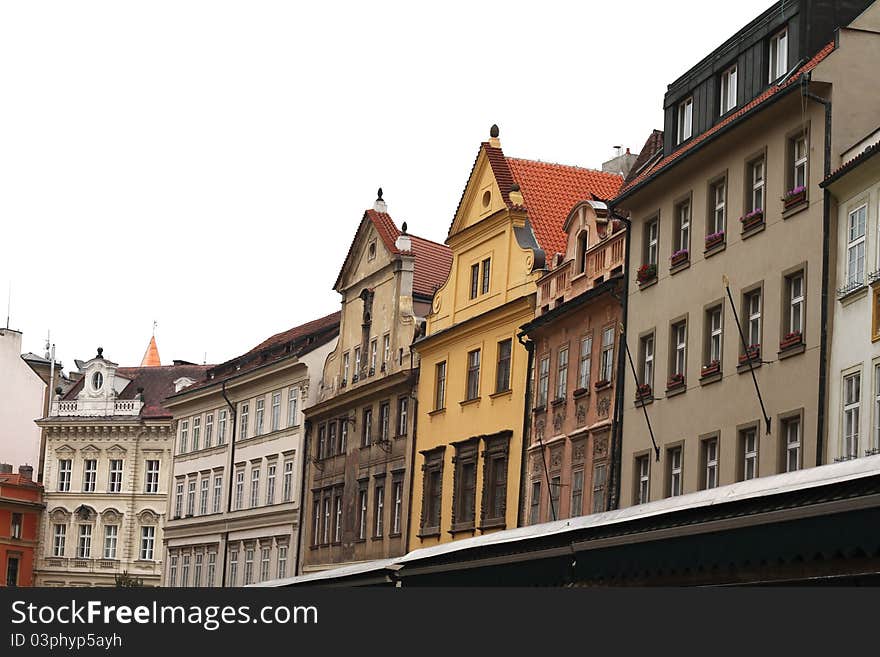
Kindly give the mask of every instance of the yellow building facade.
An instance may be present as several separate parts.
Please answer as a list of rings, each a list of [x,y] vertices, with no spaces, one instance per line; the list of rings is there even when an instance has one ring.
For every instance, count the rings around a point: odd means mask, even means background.
[[[595,193],[612,195],[621,182],[619,176],[586,169],[504,157],[494,128],[491,140],[482,144],[446,240],[454,255],[448,281],[436,292],[424,335],[414,346],[421,358],[421,370],[418,391],[418,425],[410,528],[412,550],[519,525],[524,428],[531,411],[527,406],[527,382],[530,370],[530,353],[519,339],[520,328],[534,317],[536,282],[548,258],[565,248],[564,220],[573,203]]]

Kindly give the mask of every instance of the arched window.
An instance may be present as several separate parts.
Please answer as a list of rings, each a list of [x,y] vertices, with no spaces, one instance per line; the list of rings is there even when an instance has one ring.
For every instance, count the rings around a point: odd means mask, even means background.
[[[586,253],[589,245],[588,242],[588,232],[585,230],[578,235],[577,242],[576,261],[577,273],[586,273]]]

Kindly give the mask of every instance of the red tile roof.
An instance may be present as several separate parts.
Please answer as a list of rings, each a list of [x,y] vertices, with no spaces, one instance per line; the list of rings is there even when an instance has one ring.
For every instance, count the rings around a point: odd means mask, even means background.
[[[32,488],[42,488],[42,484],[34,481],[30,478],[27,478],[17,473],[12,473],[10,474],[0,474],[0,484],[5,485]]]
[[[824,188],[862,164],[863,162],[880,153],[880,140],[866,147],[863,151],[840,166],[830,174],[820,183],[820,187]]]
[[[802,76],[812,70],[835,49],[835,45],[833,41],[824,47],[811,59],[781,84],[771,86],[760,95],[738,110],[717,123],[708,130],[690,140],[674,151],[643,171],[631,180],[628,181],[620,191],[620,197],[615,202],[619,201],[636,187],[661,173],[702,143],[710,139],[721,130],[742,118],[781,92],[787,89],[800,80]]]
[[[657,154],[662,152],[664,143],[663,141],[664,135],[664,131],[654,129],[644,145],[626,178],[624,184],[625,185],[638,176],[641,171]]]
[[[540,247],[544,250],[548,260],[555,253],[564,253],[567,239],[562,227],[571,209],[577,202],[592,198],[593,194],[604,199],[610,199],[617,195],[623,180],[621,175],[573,166],[522,159],[506,157],[501,149],[483,141],[471,171],[471,177],[481,154],[484,150],[507,208],[515,209],[521,207],[511,202],[509,194],[514,183],[518,184],[524,200],[522,208],[526,210],[534,233]],[[458,216],[464,197],[464,191],[454,216]]]

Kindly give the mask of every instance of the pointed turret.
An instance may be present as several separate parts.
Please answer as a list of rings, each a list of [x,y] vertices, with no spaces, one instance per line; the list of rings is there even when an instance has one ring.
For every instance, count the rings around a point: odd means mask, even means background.
[[[141,367],[154,367],[161,366],[160,358],[155,338],[155,336],[152,336],[141,363]]]

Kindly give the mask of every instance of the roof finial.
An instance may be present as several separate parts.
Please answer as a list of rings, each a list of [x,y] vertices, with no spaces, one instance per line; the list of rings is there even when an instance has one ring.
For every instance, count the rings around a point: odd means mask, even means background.
[[[490,137],[493,138],[498,138],[499,136],[499,128],[497,124],[493,124],[490,129]]]
[[[103,349],[102,347],[98,347],[97,350],[97,358],[103,358]]]
[[[405,235],[407,234],[407,222],[404,221],[402,224],[402,234]]]
[[[383,201],[383,191],[381,187],[378,188],[377,196],[377,200],[381,201],[382,199]]]
[[[387,213],[387,206],[383,198],[383,191],[381,187],[379,187],[377,193],[377,198],[374,204],[374,211],[381,213]]]
[[[155,336],[156,329],[158,325],[158,323],[155,319],[153,322],[153,330],[152,335]]]

